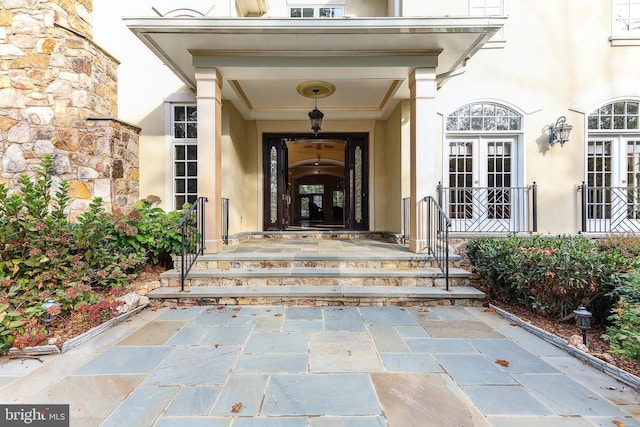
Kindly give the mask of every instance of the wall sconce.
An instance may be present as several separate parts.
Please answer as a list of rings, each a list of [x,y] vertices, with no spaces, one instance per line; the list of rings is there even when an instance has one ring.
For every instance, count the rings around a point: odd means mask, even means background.
[[[321,129],[321,126],[324,115],[317,107],[317,95],[320,90],[316,88],[313,89],[315,103],[314,105],[314,109],[308,113],[309,118],[310,120],[311,128],[316,136]]]
[[[586,346],[586,332],[591,326],[591,321],[592,313],[587,310],[582,306],[575,310],[573,312],[576,318],[576,324],[578,328],[582,331],[583,343]]]
[[[561,115],[556,122],[549,125],[549,144],[552,146],[559,142],[562,147],[569,139],[569,134],[572,129],[572,125],[566,124],[566,117]]]
[[[59,308],[60,304],[56,301],[52,299],[50,299],[41,305],[42,309],[44,310],[43,319],[45,326],[46,331],[49,331],[50,326],[53,321],[58,315],[53,313],[59,312]],[[49,310],[53,307],[55,307],[58,309]]]

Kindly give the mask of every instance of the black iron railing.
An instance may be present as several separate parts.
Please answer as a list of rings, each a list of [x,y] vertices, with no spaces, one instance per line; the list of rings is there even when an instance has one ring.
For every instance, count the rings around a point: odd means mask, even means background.
[[[426,248],[434,258],[445,280],[446,291],[449,291],[449,230],[451,226],[451,222],[435,198],[427,196],[418,204],[417,209],[418,230],[424,230],[426,239]]]
[[[439,183],[438,188],[438,201],[452,222],[451,232],[480,233],[537,233],[537,186],[535,182],[531,186],[523,187],[444,187]]]
[[[589,233],[640,233],[640,187],[589,187],[583,182],[578,188],[581,193],[582,217],[582,232]]]
[[[179,222],[178,226],[181,236],[181,258],[180,262],[181,284],[181,290],[184,291],[184,284],[186,278],[197,259],[204,251],[205,229],[205,203],[209,200],[205,197],[199,197],[191,206]]]
[[[222,239],[224,244],[229,245],[229,198],[221,198],[221,204],[222,234]]]
[[[402,203],[402,225],[401,223],[402,231],[402,242],[406,244],[409,240],[410,236],[410,200],[411,200],[408,196],[407,198],[403,198]]]

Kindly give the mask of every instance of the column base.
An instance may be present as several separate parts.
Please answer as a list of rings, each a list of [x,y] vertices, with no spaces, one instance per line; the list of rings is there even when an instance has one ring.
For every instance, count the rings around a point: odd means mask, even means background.
[[[422,253],[427,247],[427,240],[425,239],[410,239],[409,242],[409,250],[414,253]]]
[[[206,240],[205,243],[204,253],[207,254],[213,254],[217,253],[222,252],[223,248],[224,245],[223,240]]]

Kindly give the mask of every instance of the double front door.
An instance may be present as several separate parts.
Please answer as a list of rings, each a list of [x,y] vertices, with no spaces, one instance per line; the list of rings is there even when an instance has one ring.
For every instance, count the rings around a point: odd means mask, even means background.
[[[283,230],[293,227],[322,227],[326,229],[341,229],[364,230],[368,229],[368,134],[323,134],[320,138],[312,135],[266,134],[264,138],[263,162],[264,180],[264,230]]]

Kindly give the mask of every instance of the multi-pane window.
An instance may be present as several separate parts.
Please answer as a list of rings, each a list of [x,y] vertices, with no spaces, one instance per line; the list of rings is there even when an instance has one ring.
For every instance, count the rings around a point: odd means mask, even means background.
[[[173,191],[175,208],[179,209],[186,203],[191,205],[197,198],[197,109],[195,105],[173,105],[172,110],[172,144],[173,166]]]
[[[485,102],[466,105],[451,114],[447,118],[446,127],[447,131],[513,131],[520,130],[522,125],[522,119],[520,114],[509,108],[496,103]]]
[[[510,219],[510,190],[512,178],[511,174],[512,170],[511,145],[511,141],[499,141],[495,142],[489,141],[487,145],[488,146],[487,161],[488,211],[488,217],[491,219]]]
[[[451,218],[471,218],[473,213],[473,206],[470,193],[465,190],[473,186],[473,146],[472,142],[462,141],[451,141],[449,144],[449,170],[450,204],[449,214]]]
[[[587,153],[587,186],[593,190],[588,193],[587,206],[587,214],[589,219],[610,219],[611,215],[611,192],[605,190],[611,187],[612,181],[612,140],[592,140],[588,142]]]
[[[504,16],[503,0],[470,0],[469,7],[470,5],[470,16]],[[504,39],[504,34],[502,29],[497,33],[496,33],[492,40],[500,40]]]
[[[627,171],[627,218],[630,219],[636,220],[640,219],[640,140],[628,140],[626,145]]]
[[[640,116],[639,101],[618,101],[602,106],[588,116],[588,130],[639,130]]]
[[[640,0],[612,0],[612,33],[614,36],[625,37],[640,37]]]
[[[290,18],[338,18],[344,17],[344,12],[345,8],[341,6],[339,7],[310,6],[309,6],[303,7],[290,7]]]

